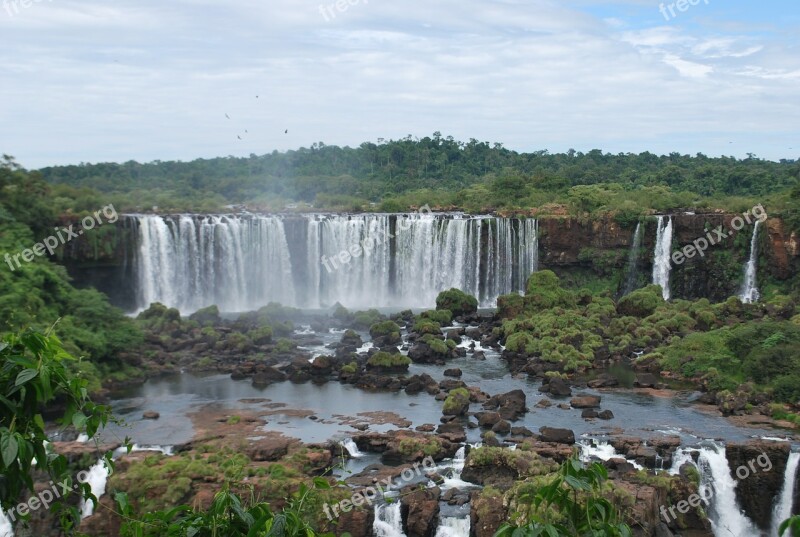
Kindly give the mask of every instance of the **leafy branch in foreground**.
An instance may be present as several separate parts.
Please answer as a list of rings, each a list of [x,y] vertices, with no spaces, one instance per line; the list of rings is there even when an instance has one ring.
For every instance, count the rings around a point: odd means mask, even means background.
[[[628,537],[632,535],[630,528],[622,522],[620,513],[610,501],[602,496],[602,485],[609,478],[606,469],[600,463],[594,463],[585,468],[577,458],[572,458],[563,464],[556,475],[549,483],[537,488],[535,492],[521,495],[518,501],[527,506],[527,512],[523,514],[528,522],[521,526],[507,524],[501,525],[494,537],[535,537],[539,536],[556,537],[592,536]]]
[[[800,515],[796,515],[784,521],[783,521],[779,527],[779,537],[785,537],[783,536],[789,537],[793,535],[800,535]]]
[[[60,409],[59,424],[65,427],[71,425],[91,438],[105,425],[111,416],[110,408],[92,403],[88,398],[87,380],[70,376],[66,364],[75,359],[63,349],[58,337],[29,330],[18,335],[10,334],[0,339],[0,465],[0,503],[4,509],[12,508],[26,490],[34,491],[33,470],[46,472],[54,482],[67,483],[72,491],[73,484],[65,457],[47,450],[48,438],[42,413],[46,405],[54,405]],[[51,509],[59,512],[63,529],[68,532],[74,528],[80,518],[79,510],[56,501]],[[76,489],[84,500],[96,502],[88,483],[80,483]],[[110,454],[106,454],[107,464],[111,465]]]

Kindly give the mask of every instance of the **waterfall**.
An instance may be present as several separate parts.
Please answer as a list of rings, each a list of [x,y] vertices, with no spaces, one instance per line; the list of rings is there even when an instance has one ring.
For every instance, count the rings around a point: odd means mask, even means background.
[[[11,522],[4,511],[0,508],[0,537],[14,537],[14,531],[13,526]]]
[[[416,214],[402,215],[372,214],[360,215],[256,215],[178,216],[130,215],[137,243],[135,264],[138,308],[143,309],[157,301],[187,314],[215,303],[224,312],[254,311],[272,301],[301,308],[326,308],[338,302],[350,308],[385,307],[430,308],[441,291],[455,287],[477,297],[482,307],[493,307],[499,295],[524,291],[528,275],[538,269],[538,222],[532,219]]]
[[[744,513],[739,505],[735,491],[737,484],[731,473],[724,446],[717,444],[710,444],[697,448],[680,448],[674,455],[672,468],[668,471],[672,475],[678,474],[682,465],[687,462],[693,464],[698,470],[700,474],[699,494],[702,498],[715,536],[720,537],[761,535],[761,532]],[[698,462],[694,462],[691,453],[699,453]]]
[[[277,217],[262,217],[242,218],[230,216],[198,217],[185,215],[177,217],[137,216],[137,236],[139,243],[137,262],[137,273],[139,284],[139,306],[144,308],[154,301],[189,312],[214,304],[226,311],[242,311],[256,309],[272,301],[293,305],[295,300],[288,246],[282,220]]]
[[[744,268],[744,279],[740,293],[740,298],[743,303],[754,303],[758,301],[760,296],[757,286],[758,241],[758,231],[761,220],[756,220],[751,241],[750,256],[748,261]]]
[[[639,252],[641,248],[643,235],[641,222],[639,222],[636,227],[635,232],[633,237],[629,254],[626,275],[626,282],[623,294],[626,295],[634,291],[637,285],[638,269],[638,262]]]
[[[794,492],[797,482],[798,467],[800,462],[800,452],[791,452],[787,464],[782,491],[780,495],[777,499],[773,511],[772,534],[777,537],[778,535],[778,529],[781,523],[792,516],[792,509],[794,502]],[[785,537],[791,537],[790,534]]]
[[[351,438],[347,438],[339,442],[342,447],[348,452],[351,457],[356,458],[360,458],[364,455],[359,449],[355,442]]]
[[[403,530],[402,523],[401,506],[399,500],[395,499],[391,504],[376,504],[375,508],[373,528],[373,533],[375,537],[405,537]]]
[[[658,216],[657,225],[657,236],[654,255],[652,283],[662,287],[662,292],[664,300],[669,300],[670,296],[670,287],[669,283],[671,268],[671,252],[673,232],[673,223],[670,217]]]
[[[98,501],[105,492],[109,471],[104,460],[101,459],[89,469],[87,477],[85,481],[90,485],[91,491]],[[95,506],[93,502],[89,501],[81,500],[80,503],[81,519],[87,518],[93,514]]]
[[[435,537],[469,537],[470,533],[470,520],[469,515],[465,517],[440,517],[440,523],[435,534]]]

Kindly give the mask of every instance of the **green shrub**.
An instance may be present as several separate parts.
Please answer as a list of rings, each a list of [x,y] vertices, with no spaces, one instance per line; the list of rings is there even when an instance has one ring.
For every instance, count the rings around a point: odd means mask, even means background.
[[[408,369],[408,367],[412,362],[408,357],[398,353],[392,354],[382,351],[378,351],[369,358],[367,363],[368,367],[388,369]]]
[[[622,315],[644,318],[653,314],[657,308],[666,304],[663,298],[660,286],[652,285],[636,290],[620,299],[617,305],[617,311]]]
[[[430,310],[422,312],[419,316],[423,319],[428,319],[441,325],[449,325],[452,321],[452,311],[445,309],[440,310]]]
[[[477,312],[478,302],[476,298],[469,295],[458,289],[453,288],[449,290],[441,292],[437,297],[436,302],[436,310],[449,310],[453,316],[460,316],[472,314]]]

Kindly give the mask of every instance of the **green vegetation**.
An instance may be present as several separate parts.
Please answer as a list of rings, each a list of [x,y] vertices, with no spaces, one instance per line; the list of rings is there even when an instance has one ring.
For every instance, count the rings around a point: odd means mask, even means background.
[[[321,142],[300,150],[243,158],[229,157],[180,162],[86,164],[46,168],[40,171],[57,199],[56,210],[96,208],[99,191],[121,211],[149,210],[214,212],[229,204],[247,203],[251,208],[276,210],[293,201],[326,209],[353,211],[368,209],[373,201],[381,211],[396,212],[422,206],[457,207],[474,212],[495,208],[556,208],[557,203],[574,214],[608,212],[622,225],[629,225],[649,210],[661,211],[678,207],[720,207],[738,211],[754,206],[751,197],[768,202],[770,212],[798,213],[791,196],[797,184],[799,164],[795,161],[768,162],[752,156],[742,160],[730,157],[712,158],[702,155],[609,154],[598,150],[552,154],[545,151],[518,153],[502,146],[472,139],[464,143],[438,133],[418,139],[406,138],[376,144],[366,142],[355,148],[331,146]]]
[[[469,391],[465,388],[457,388],[450,391],[444,402],[443,409],[443,415],[461,415],[465,414],[469,407],[470,399]]]
[[[368,360],[367,365],[373,368],[379,368],[393,370],[407,370],[409,365],[411,364],[411,360],[408,357],[398,353],[396,354],[392,354],[383,351],[379,351],[372,355]]]
[[[605,468],[601,463],[594,463],[587,467],[575,458],[565,462],[551,480],[539,486],[532,486],[517,497],[517,513],[512,517],[518,522],[505,524],[496,532],[495,537],[538,536],[562,536],[566,537],[598,535],[613,537],[628,537],[632,535],[631,529],[622,522],[622,516],[613,502],[606,498],[603,486],[609,477]]]
[[[73,479],[66,458],[62,455],[48,452],[46,445],[50,440],[45,431],[45,424],[41,413],[43,408],[57,400],[63,402],[63,411],[59,412],[58,424],[63,427],[71,425],[91,438],[111,419],[110,408],[92,403],[87,396],[87,381],[71,375],[67,365],[76,360],[65,351],[56,337],[30,330],[18,335],[7,335],[0,340],[0,398],[0,471],[3,477],[0,489],[0,504],[4,511],[16,506],[24,490],[34,490],[33,472],[44,472],[54,482],[63,482],[72,487]],[[59,499],[54,505],[53,512],[59,513],[62,528],[66,531],[73,529],[80,519],[80,511]],[[96,502],[88,483],[75,483],[75,489],[81,498]],[[111,452],[105,455],[106,464],[111,465]]]
[[[453,288],[447,291],[443,291],[437,296],[436,303],[436,309],[441,311],[446,310],[451,312],[451,316],[457,316],[468,315],[476,312],[478,305],[477,299],[465,293],[458,289]]]

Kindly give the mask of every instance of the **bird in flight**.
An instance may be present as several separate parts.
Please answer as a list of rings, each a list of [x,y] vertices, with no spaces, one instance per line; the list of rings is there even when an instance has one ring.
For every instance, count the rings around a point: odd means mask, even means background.
[[[288,129],[286,129],[285,132],[285,134],[288,134]]]
[[[239,140],[243,140],[242,139],[240,135],[237,135],[237,137]]]
[[[225,112],[225,117],[230,120],[231,119],[229,115],[226,113]]]

